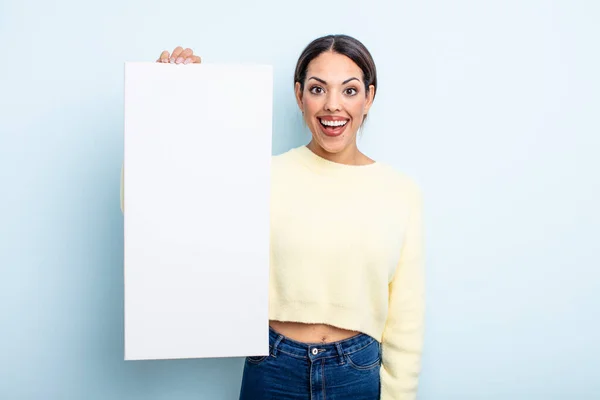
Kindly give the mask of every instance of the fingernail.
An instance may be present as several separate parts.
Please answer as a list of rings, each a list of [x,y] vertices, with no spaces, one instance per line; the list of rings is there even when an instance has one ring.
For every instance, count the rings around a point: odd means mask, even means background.
[[[178,62],[178,64],[183,62],[184,60],[182,57],[178,57],[176,61],[177,64]]]
[[[186,60],[185,58],[184,64],[189,64],[191,61],[191,59],[187,58]]]
[[[171,63],[171,64],[175,62],[175,58],[171,57],[173,58],[170,58],[169,62]]]

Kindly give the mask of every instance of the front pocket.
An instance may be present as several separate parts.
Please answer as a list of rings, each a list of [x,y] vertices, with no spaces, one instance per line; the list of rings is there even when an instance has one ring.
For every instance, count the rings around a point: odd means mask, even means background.
[[[251,363],[252,364],[259,364],[263,362],[268,356],[250,356],[246,357],[247,362]]]
[[[347,353],[345,356],[347,361],[349,365],[355,369],[360,370],[369,370],[380,366],[381,362],[380,345],[378,341],[374,340],[364,347],[358,350],[351,353]]]
[[[247,362],[253,364],[257,365],[262,363],[263,362],[268,358],[269,358],[272,351],[272,347],[273,346],[269,345],[269,353],[268,355],[256,356],[247,356],[246,359]]]

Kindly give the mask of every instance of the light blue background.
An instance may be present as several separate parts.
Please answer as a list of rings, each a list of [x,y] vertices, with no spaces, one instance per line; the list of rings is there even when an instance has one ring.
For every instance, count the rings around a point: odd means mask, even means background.
[[[123,320],[122,217],[118,204],[123,131],[123,61],[154,61],[162,50],[190,46],[208,62],[258,62],[275,64],[274,154],[309,140],[292,96],[292,74],[297,55],[310,40],[322,34],[344,32],[358,37],[371,49],[379,68],[380,90],[359,146],[369,155],[403,169],[421,184],[426,197],[428,307],[426,345],[419,398],[426,400],[600,399],[600,256],[600,178],[600,54],[598,50],[600,3],[593,1],[430,1],[426,2],[308,1],[291,3],[278,1],[58,1],[54,2],[3,0],[0,4],[0,270],[0,399],[236,399],[243,365],[242,358],[123,362]]]

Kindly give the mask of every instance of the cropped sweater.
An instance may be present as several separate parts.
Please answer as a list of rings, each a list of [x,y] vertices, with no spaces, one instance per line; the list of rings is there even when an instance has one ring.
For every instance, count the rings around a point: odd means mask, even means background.
[[[412,400],[416,398],[423,343],[424,313],[424,262],[421,195],[418,187],[411,179],[387,165],[378,162],[360,166],[340,164],[322,158],[303,145],[272,158],[271,177],[271,229],[269,297],[269,320],[320,323],[367,334],[381,343],[381,400]]]

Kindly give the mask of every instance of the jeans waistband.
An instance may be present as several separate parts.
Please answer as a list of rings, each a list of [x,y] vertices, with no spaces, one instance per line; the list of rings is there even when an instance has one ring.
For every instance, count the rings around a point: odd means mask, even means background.
[[[269,346],[271,355],[276,358],[278,351],[294,357],[314,360],[335,357],[339,357],[341,365],[344,361],[344,355],[356,352],[371,344],[375,339],[367,334],[361,333],[349,338],[334,342],[324,343],[307,343],[296,341],[280,333],[269,327]]]

